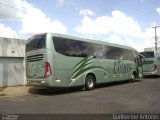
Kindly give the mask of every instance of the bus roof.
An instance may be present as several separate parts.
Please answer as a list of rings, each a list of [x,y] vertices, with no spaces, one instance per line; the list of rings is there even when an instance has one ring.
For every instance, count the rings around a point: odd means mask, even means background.
[[[71,39],[82,41],[86,41],[87,42],[100,44],[105,45],[117,47],[125,49],[129,49],[132,50],[137,51],[137,50],[131,47],[123,45],[112,43],[102,41],[98,40],[89,39],[85,38],[81,38],[67,35],[55,33],[47,33],[49,34],[56,37],[59,37]]]

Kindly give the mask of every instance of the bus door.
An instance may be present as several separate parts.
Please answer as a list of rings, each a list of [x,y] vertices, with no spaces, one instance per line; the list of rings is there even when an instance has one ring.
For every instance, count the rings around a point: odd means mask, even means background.
[[[145,60],[145,57],[143,55],[139,54],[136,58],[137,63],[136,61],[137,67],[137,76],[138,78],[142,78],[143,76],[143,64]]]

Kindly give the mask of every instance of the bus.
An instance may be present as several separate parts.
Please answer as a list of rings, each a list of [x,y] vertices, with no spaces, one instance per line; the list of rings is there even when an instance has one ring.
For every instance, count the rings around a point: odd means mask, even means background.
[[[160,51],[143,51],[145,52],[141,52],[139,53],[145,57],[145,61],[143,63],[143,75],[146,76],[160,76]]]
[[[51,33],[45,33],[43,34],[39,34],[35,35],[27,40],[26,49],[26,66],[27,82],[29,85],[49,87],[70,87],[83,86],[86,90],[90,90],[94,89],[96,84],[98,84],[116,81],[132,80],[135,81],[135,79],[142,75],[142,70],[139,64],[140,59],[139,54],[136,50],[130,47],[121,45],[115,44],[99,41],[84,39],[66,35]]]

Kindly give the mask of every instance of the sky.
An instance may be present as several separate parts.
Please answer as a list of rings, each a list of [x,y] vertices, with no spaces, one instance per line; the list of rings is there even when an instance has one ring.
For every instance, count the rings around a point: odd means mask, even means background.
[[[17,38],[26,40],[33,35],[40,33],[49,32],[64,34],[78,37],[109,42],[119,44],[130,46],[138,50],[139,51],[143,51],[147,47],[154,47],[155,41],[155,30],[153,27],[157,26],[156,30],[158,41],[158,46],[160,46],[159,40],[160,32],[160,14],[160,0],[0,0],[0,37]]]

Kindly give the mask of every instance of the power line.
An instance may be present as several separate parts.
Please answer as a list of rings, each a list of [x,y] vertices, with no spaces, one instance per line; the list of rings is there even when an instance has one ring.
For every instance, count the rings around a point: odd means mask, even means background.
[[[25,9],[21,9],[8,4],[2,1],[0,1],[1,6],[2,5],[5,5],[6,6],[14,9],[18,11],[25,12]]]

